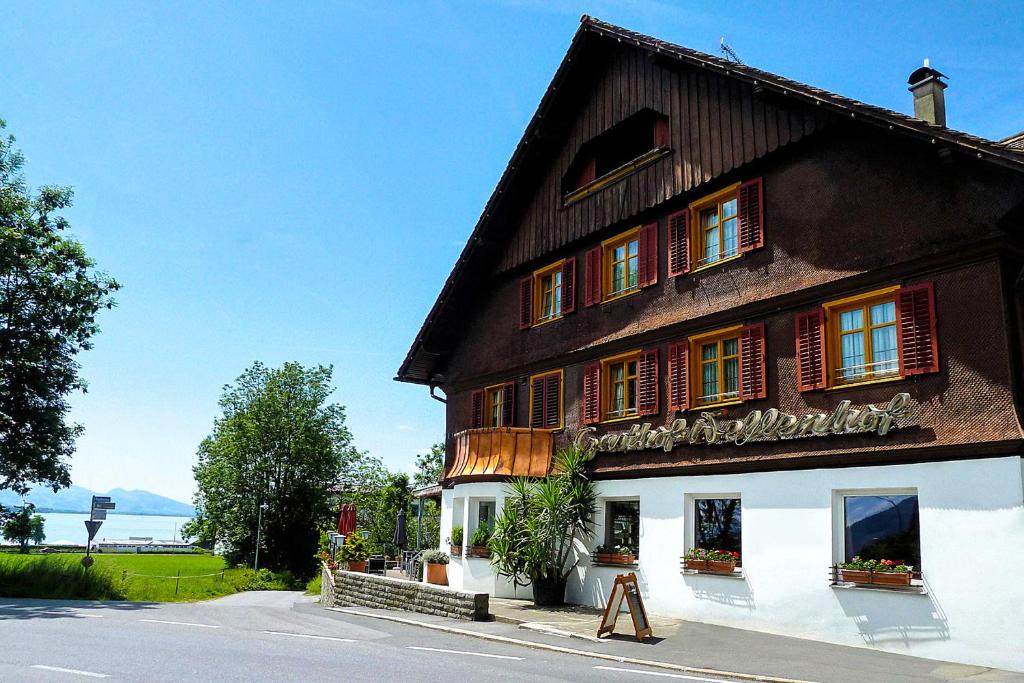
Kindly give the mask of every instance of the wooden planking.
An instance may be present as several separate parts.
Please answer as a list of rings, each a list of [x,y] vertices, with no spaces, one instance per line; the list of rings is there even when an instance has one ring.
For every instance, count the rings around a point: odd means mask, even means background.
[[[508,245],[498,266],[501,272],[534,260],[605,227],[638,217],[643,211],[716,178],[819,129],[826,118],[820,111],[802,105],[787,109],[756,96],[751,85],[698,67],[669,65],[649,59],[643,49],[621,44],[603,63],[589,62],[594,71],[576,89],[564,86],[571,95],[558,104],[557,112],[566,121],[559,148],[551,151],[544,166],[534,165],[515,182],[533,184],[520,194],[519,215],[510,216],[505,232]],[[645,107],[669,116],[672,154],[595,194],[563,207],[561,181],[582,144]],[[555,112],[548,115],[554,125]]]

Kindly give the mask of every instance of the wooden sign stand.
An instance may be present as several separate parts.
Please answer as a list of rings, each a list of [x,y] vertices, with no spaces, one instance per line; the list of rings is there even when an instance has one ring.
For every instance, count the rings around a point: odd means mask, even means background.
[[[616,576],[597,634],[599,636],[613,632],[623,599],[626,598],[626,604],[631,616],[638,641],[642,641],[645,636],[654,636],[639,590],[635,573],[629,573]]]

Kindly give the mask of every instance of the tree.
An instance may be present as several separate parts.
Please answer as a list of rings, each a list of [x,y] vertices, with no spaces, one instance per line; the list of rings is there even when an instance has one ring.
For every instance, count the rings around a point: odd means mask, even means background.
[[[332,368],[321,366],[307,368],[295,362],[271,369],[258,362],[225,388],[219,403],[223,413],[198,449],[198,463],[193,469],[198,488],[195,498],[196,516],[182,531],[202,542],[222,543],[229,562],[251,564],[254,560],[260,504],[268,504],[263,514],[259,565],[276,570],[286,569],[301,577],[312,575],[320,528],[333,525],[335,510],[332,492],[345,472],[354,469],[364,456],[353,447],[343,406],[327,402],[331,392]]]
[[[34,508],[30,503],[22,507],[19,511],[9,515],[5,522],[3,523],[2,532],[4,538],[9,541],[16,541],[20,546],[20,552],[24,553],[28,553],[28,544],[33,532],[32,523],[32,513]]]
[[[511,579],[516,586],[533,584],[535,603],[539,605],[559,604],[563,603],[567,580],[576,563],[569,562],[575,543],[588,540],[593,534],[593,521],[596,510],[596,493],[594,484],[586,477],[585,467],[590,454],[570,446],[556,455],[554,472],[539,480],[520,477],[510,481],[504,506],[496,521],[489,545],[492,552],[492,564],[500,574]]]
[[[0,135],[0,489],[12,489],[23,496],[34,481],[56,489],[70,486],[69,459],[83,427],[66,422],[69,406],[66,398],[74,391],[87,389],[75,357],[90,347],[99,329],[96,320],[98,311],[114,306],[111,294],[120,287],[115,280],[98,271],[80,243],[64,235],[69,225],[57,212],[71,206],[73,193],[69,188],[45,186],[33,194],[22,176],[23,156],[13,145],[14,137]],[[0,119],[0,131],[7,125]]]
[[[420,488],[437,484],[441,476],[445,451],[445,447],[444,443],[436,443],[431,447],[430,452],[418,455],[416,459],[416,471],[414,475],[414,488]]]
[[[43,516],[39,515],[33,515],[31,518],[31,538],[35,545],[39,545],[46,539],[45,528],[45,520]]]

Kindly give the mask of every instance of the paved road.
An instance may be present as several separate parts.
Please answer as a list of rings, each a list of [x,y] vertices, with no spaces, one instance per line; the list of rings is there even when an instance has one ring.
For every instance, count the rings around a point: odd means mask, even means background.
[[[167,681],[395,681],[452,680],[475,681],[697,681],[717,683],[728,679],[675,673],[485,641],[395,623],[323,611],[311,604],[312,598],[285,592],[250,592],[213,601],[189,604],[103,603],[0,599],[0,681],[77,681],[93,680],[162,682]]]

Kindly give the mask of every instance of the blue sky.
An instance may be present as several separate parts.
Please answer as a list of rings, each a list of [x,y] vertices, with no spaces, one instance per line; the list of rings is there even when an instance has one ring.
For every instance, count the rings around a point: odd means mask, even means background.
[[[723,34],[746,63],[898,111],[913,110],[905,79],[925,58],[950,77],[947,104],[950,126],[997,139],[1024,129],[1024,7],[1018,3],[550,2],[312,3],[284,6],[250,3],[7,3],[0,11],[0,112],[28,158],[28,182],[72,185],[77,204],[67,215],[91,254],[124,285],[117,310],[104,314],[95,349],[82,358],[90,393],[74,398],[74,418],[87,427],[72,464],[75,483],[95,489],[143,488],[181,499],[190,498],[196,445],[211,428],[221,387],[254,361],[334,364],[337,389],[358,447],[380,455],[391,468],[409,470],[416,454],[443,437],[443,408],[421,387],[395,383],[391,379],[585,13],[700,50],[715,52]]]

